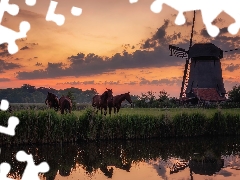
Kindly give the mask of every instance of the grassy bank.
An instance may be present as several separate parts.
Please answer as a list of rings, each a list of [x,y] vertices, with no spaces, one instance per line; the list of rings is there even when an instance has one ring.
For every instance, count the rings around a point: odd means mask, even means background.
[[[11,115],[17,116],[20,120],[20,124],[16,127],[16,136],[13,137],[0,134],[0,144],[7,144],[44,143],[75,142],[80,139],[83,140],[110,139],[140,139],[155,138],[178,137],[212,136],[225,135],[240,135],[240,113],[239,109],[224,110],[182,109],[172,109],[168,110],[158,109],[122,109],[119,115],[108,116],[106,117],[94,114],[91,109],[85,109],[87,110],[77,111],[71,114],[62,115],[51,110],[38,111],[30,110],[17,111],[10,114],[6,112],[0,112],[0,124],[6,126],[8,119]]]

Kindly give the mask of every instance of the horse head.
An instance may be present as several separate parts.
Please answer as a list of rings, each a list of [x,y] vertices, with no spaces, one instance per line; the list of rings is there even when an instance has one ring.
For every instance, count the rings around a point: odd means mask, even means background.
[[[105,88],[107,89],[107,95],[108,99],[109,97],[113,99],[113,95],[111,94],[113,94],[112,89]]]
[[[112,89],[109,89],[105,88],[108,90],[106,91],[100,96],[103,101],[108,101],[106,100],[110,97],[112,97],[112,92],[113,94]]]
[[[59,101],[56,95],[50,92],[48,92],[45,102],[46,106],[48,101],[49,106],[52,107],[56,107],[56,109],[59,105]]]
[[[131,99],[130,92],[126,93],[125,94],[125,98],[131,105],[132,108],[133,103]]]

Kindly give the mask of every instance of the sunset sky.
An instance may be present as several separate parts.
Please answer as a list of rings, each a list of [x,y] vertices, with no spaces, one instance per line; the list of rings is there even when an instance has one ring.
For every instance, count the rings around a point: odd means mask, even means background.
[[[57,0],[58,4],[56,12],[64,15],[66,17],[64,26],[59,26],[55,23],[44,20],[51,0],[38,0],[34,7],[29,7],[25,4],[25,0],[10,0],[10,3],[14,3],[20,5],[20,13],[15,17],[5,13],[1,24],[18,32],[20,22],[24,20],[31,24],[31,28],[27,35],[27,38],[17,41],[20,51],[12,56],[7,53],[7,46],[3,44],[0,48],[0,88],[15,88],[27,83],[38,87],[42,86],[60,89],[71,87],[76,87],[84,90],[92,88],[96,88],[98,92],[102,92],[107,88],[112,88],[114,95],[130,91],[133,94],[138,95],[149,90],[158,92],[164,89],[172,96],[179,96],[184,67],[185,59],[169,56],[168,44],[174,44],[188,50],[193,14],[193,12],[186,12],[187,23],[182,26],[178,26],[174,23],[177,11],[164,4],[162,13],[156,14],[150,10],[150,6],[153,0],[141,0],[134,4],[130,4],[128,0]],[[212,42],[224,51],[235,48],[239,48],[240,36],[240,32],[236,36],[232,36],[228,33],[227,28],[234,20],[225,13],[220,14],[216,19],[214,23],[221,29],[220,35],[216,38],[211,38],[207,33],[201,17],[201,12],[197,11],[196,15],[195,30],[193,39],[193,43],[200,42]],[[240,68],[239,51],[235,51],[230,53],[225,53],[222,61],[222,68],[225,88],[227,91],[240,82],[239,76]],[[76,17],[71,14],[72,5],[82,8],[82,14]]]

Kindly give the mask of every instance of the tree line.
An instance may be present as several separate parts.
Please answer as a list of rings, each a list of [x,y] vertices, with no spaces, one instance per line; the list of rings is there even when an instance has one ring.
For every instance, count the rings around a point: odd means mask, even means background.
[[[93,88],[84,91],[81,89],[73,87],[59,90],[53,88],[41,87],[37,88],[29,84],[24,84],[18,88],[14,88],[0,89],[0,99],[7,99],[11,103],[44,103],[48,92],[51,92],[55,94],[59,97],[63,95],[68,95],[72,100],[74,104],[79,103],[92,103],[92,97],[97,94],[102,94],[97,92],[97,90]],[[135,107],[147,108],[164,107],[178,107],[178,101],[177,103],[178,98],[172,97],[164,90],[160,90],[159,92],[148,91],[145,93],[141,93],[141,96],[130,94]],[[232,103],[239,104],[240,102],[240,86],[235,85],[228,93],[228,103]],[[127,101],[122,103],[123,106],[127,105]]]

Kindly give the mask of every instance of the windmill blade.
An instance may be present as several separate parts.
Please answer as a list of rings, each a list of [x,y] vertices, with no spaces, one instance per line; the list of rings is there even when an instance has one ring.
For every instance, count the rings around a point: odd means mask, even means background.
[[[171,52],[170,56],[172,56],[173,53],[176,57],[187,58],[188,56],[188,51],[185,50],[185,49],[177,47],[178,46],[169,45],[169,49]]]
[[[180,95],[180,99],[182,97],[184,93],[183,93],[186,80],[188,67],[189,63],[189,59],[191,58],[187,57],[186,60],[184,72],[182,84]],[[193,33],[194,29],[195,19],[195,13],[196,13],[194,9],[194,12],[193,21],[191,35],[189,47],[188,53],[189,51],[192,46]]]
[[[195,15],[196,13],[194,9],[194,12],[193,21],[192,28],[191,35],[189,49],[193,46],[192,45],[193,33],[194,29],[195,19]]]

